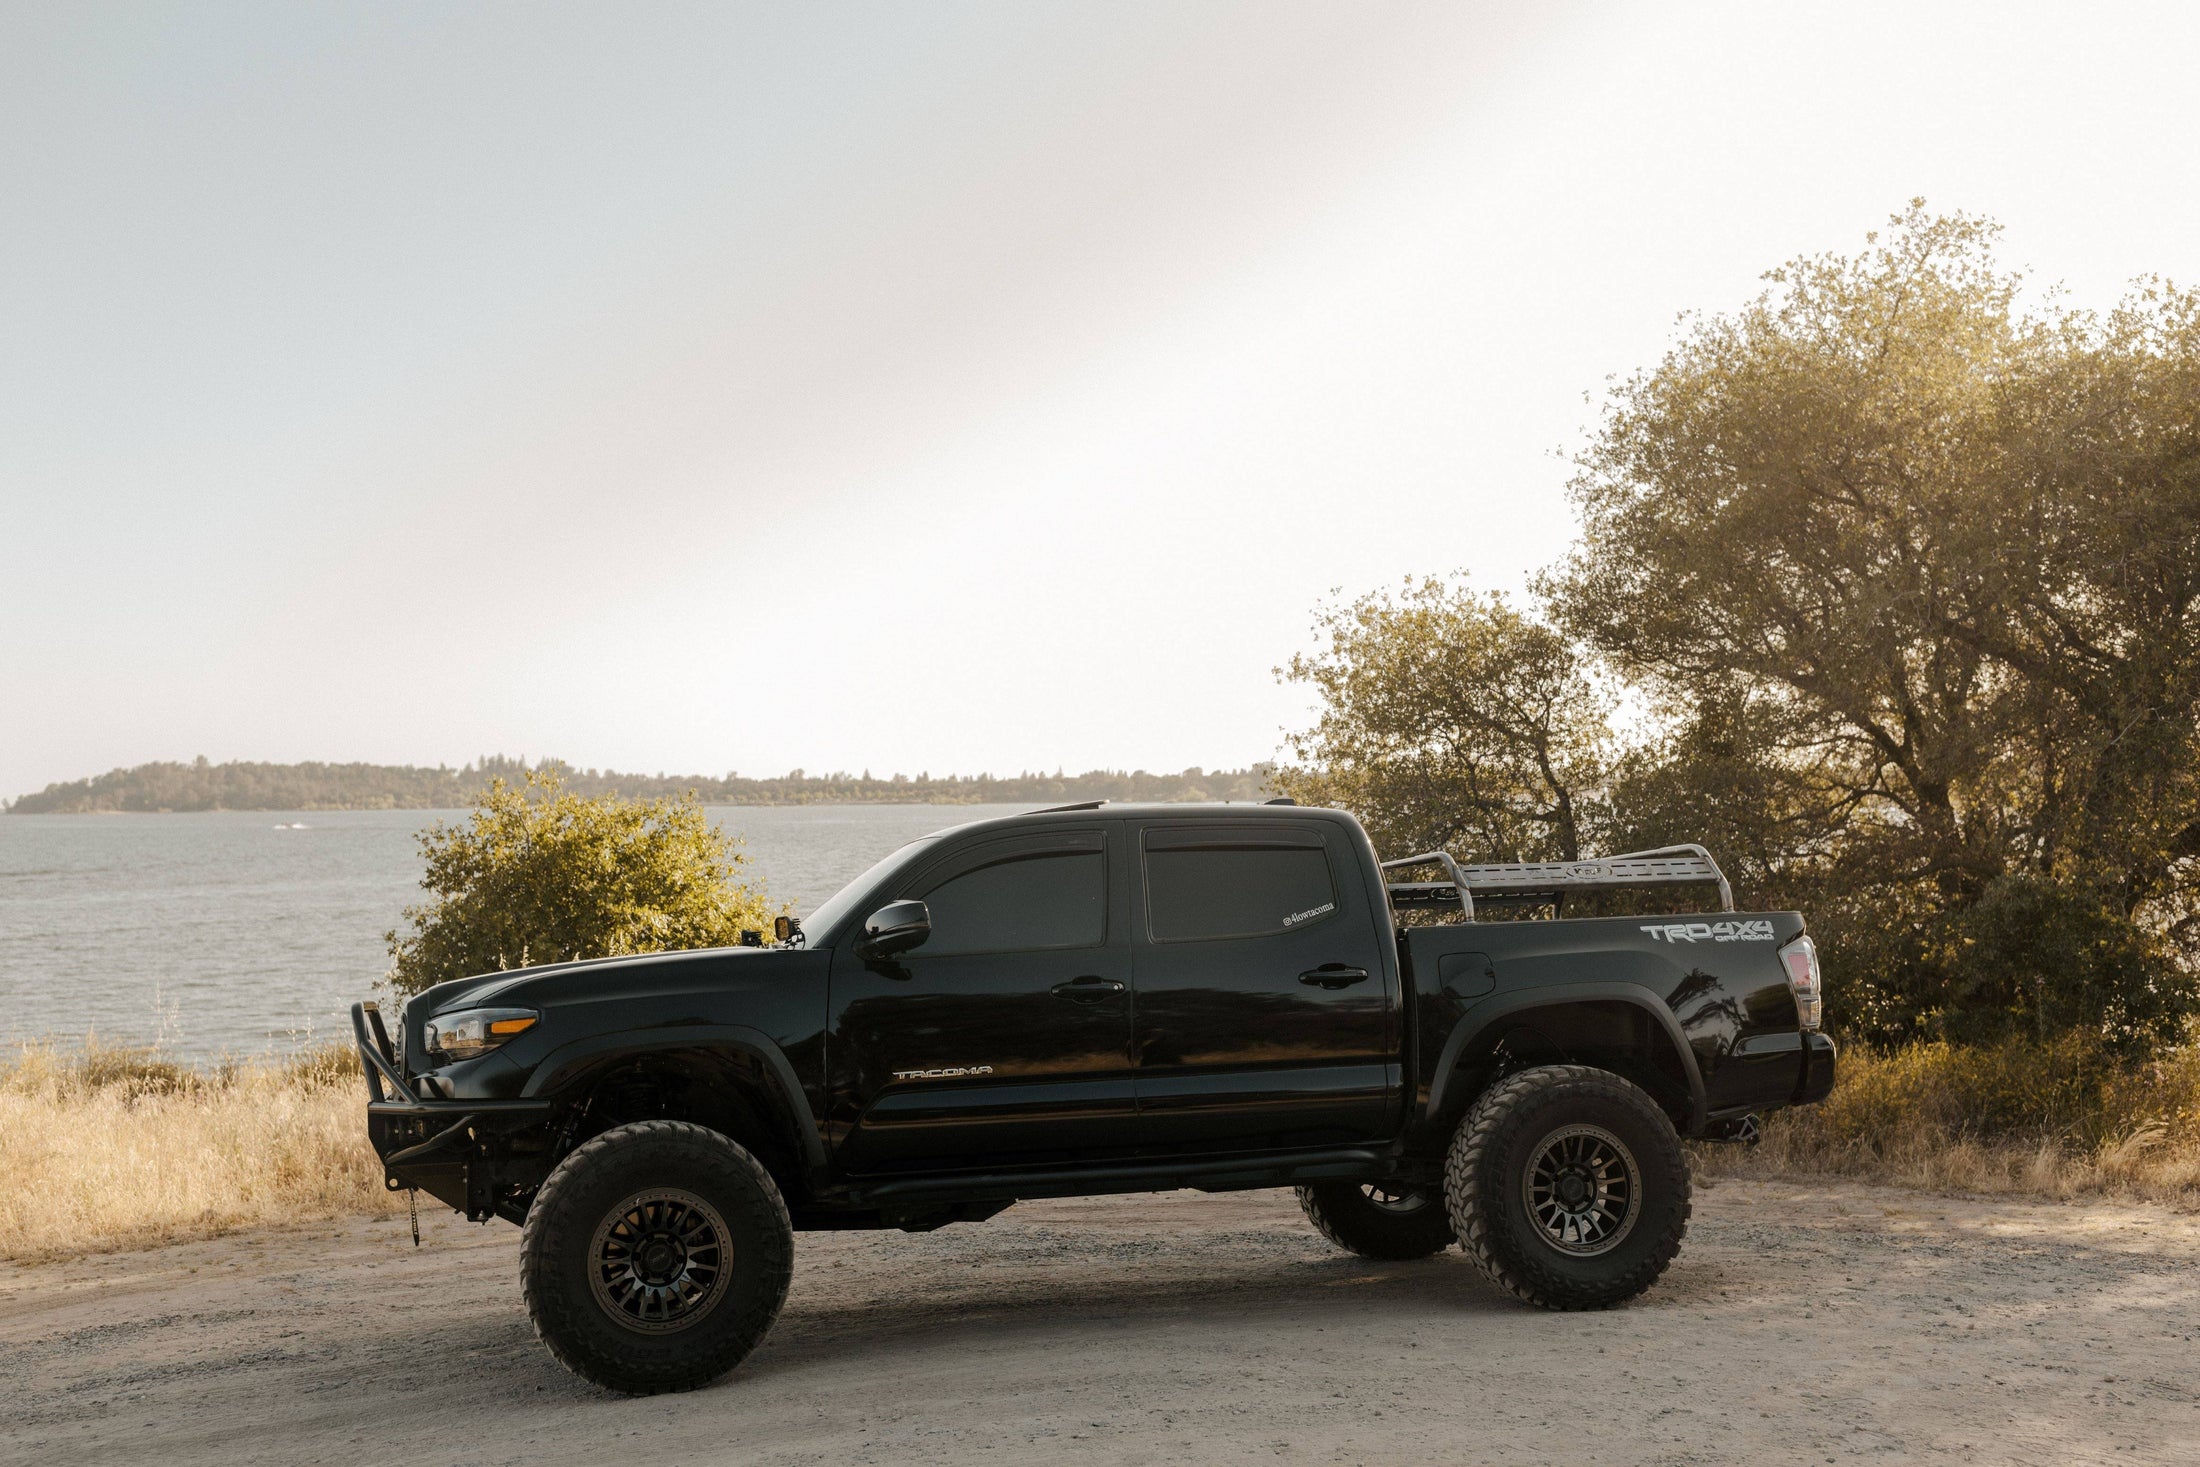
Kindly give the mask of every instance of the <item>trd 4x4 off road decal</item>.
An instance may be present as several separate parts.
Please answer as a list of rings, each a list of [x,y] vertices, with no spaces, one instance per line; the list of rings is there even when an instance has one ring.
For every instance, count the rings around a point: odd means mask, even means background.
[[[1723,921],[1713,923],[1673,923],[1641,926],[1641,930],[1652,935],[1654,939],[1672,942],[1689,942],[1774,941],[1775,935],[1771,922],[1763,920]]]

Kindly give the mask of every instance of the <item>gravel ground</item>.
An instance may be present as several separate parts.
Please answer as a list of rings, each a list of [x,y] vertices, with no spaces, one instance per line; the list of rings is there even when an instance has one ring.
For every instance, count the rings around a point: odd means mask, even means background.
[[[1940,1460],[2036,1464],[2200,1462],[2200,1219],[2151,1208],[1952,1199],[1879,1188],[1725,1180],[1700,1191],[1692,1236],[1663,1284],[1629,1308],[1558,1316],[1520,1307],[1484,1284],[1458,1251],[1410,1265],[1371,1264],[1333,1251],[1303,1222],[1289,1193],[1186,1194],[1025,1204],[987,1224],[924,1234],[804,1235],[786,1312],[764,1346],[726,1383],[685,1396],[622,1400],[568,1377],[535,1342],[517,1298],[515,1228],[425,1218],[426,1246],[413,1250],[401,1219],[325,1224],[57,1264],[0,1266],[0,1461],[128,1463],[900,1463],[941,1461],[1646,1463]]]

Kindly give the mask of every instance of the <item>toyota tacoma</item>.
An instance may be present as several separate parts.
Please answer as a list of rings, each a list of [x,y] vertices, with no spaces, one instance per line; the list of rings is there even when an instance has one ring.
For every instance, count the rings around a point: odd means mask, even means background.
[[[927,1228],[986,1220],[1022,1199],[1167,1190],[1294,1187],[1311,1224],[1338,1246],[1369,1258],[1404,1261],[1460,1244],[1489,1279],[1527,1303],[1555,1309],[1607,1308],[1650,1288],[1680,1248],[1691,1205],[1683,1137],[1743,1138],[1766,1110],[1821,1099],[1832,1086],[1835,1046],[1820,1030],[1819,957],[1797,912],[1740,913],[1713,858],[1694,845],[1576,862],[1464,864],[1442,850],[1382,861],[1351,814],[1278,802],[1262,805],[1094,805],[1045,810],[960,826],[899,848],[808,915],[728,948],[577,961],[441,982],[405,1002],[393,1033],[373,1003],[352,1012],[369,1094],[368,1129],[391,1189],[423,1190],[473,1219],[522,1226],[521,1292],[541,1339],[564,1364],[599,1385],[634,1393],[691,1388],[721,1377],[757,1346],[785,1300],[798,1231]],[[1627,905],[1618,888],[1716,887],[1721,910],[1675,915],[1566,915],[1568,901]]]

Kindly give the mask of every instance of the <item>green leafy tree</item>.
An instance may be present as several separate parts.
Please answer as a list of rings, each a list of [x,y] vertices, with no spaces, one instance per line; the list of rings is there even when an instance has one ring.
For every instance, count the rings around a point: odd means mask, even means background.
[[[1548,621],[1444,582],[1419,582],[1324,613],[1321,649],[1284,670],[1319,693],[1322,712],[1276,780],[1287,791],[1359,810],[1387,851],[1436,844],[1486,856],[1568,856],[1702,839],[1719,853],[1749,905],[1804,907],[1838,977],[1829,1012],[1849,1031],[1881,1041],[2087,1032],[2125,1046],[2171,1035],[2193,1011],[2200,963],[2200,295],[2146,282],[2105,315],[2026,295],[2022,277],[1996,263],[1994,225],[1912,206],[1860,252],[1792,261],[1741,311],[1692,319],[1661,363],[1618,386],[1572,484],[1583,530],[1574,552],[1538,584]]]
[[[1545,584],[1561,623],[1671,716],[1666,746],[1636,760],[1615,802],[1623,824],[1673,826],[1716,811],[1716,770],[1746,771],[1762,793],[1728,801],[1709,829],[1742,834],[1772,890],[1811,898],[1854,997],[1848,1020],[1880,1038],[2094,1025],[2115,1037],[2165,1032],[2189,1005],[2200,841],[2195,711],[2200,711],[2200,297],[2148,284],[2106,317],[2023,301],[2021,276],[1997,266],[1992,225],[1913,207],[1859,255],[1805,258],[1770,274],[1768,292],[1734,315],[1696,319],[1658,367],[1622,384],[1574,483],[1584,531],[1577,551]]]
[[[497,779],[477,797],[470,819],[456,824],[437,823],[418,837],[427,866],[421,884],[433,899],[403,912],[410,929],[385,934],[392,961],[386,982],[406,996],[447,979],[536,964],[637,953],[733,945],[742,928],[766,928],[774,915],[760,889],[737,880],[746,860],[692,799],[627,800],[614,794],[589,798],[566,792],[556,772],[534,771],[516,786]]]
[[[1321,650],[1296,657],[1277,675],[1313,687],[1322,709],[1315,727],[1289,739],[1295,762],[1270,776],[1278,788],[1305,803],[1336,805],[1357,811],[1385,855],[1443,847],[1494,859],[1577,859],[1594,820],[1610,742],[1605,705],[1574,643],[1494,594],[1477,594],[1461,580],[1427,578],[1324,610],[1317,621]]]

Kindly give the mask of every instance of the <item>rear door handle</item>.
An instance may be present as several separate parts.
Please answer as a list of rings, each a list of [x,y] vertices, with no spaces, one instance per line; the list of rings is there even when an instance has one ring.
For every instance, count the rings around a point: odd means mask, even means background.
[[[1301,983],[1333,990],[1338,990],[1366,980],[1370,976],[1368,970],[1341,964],[1331,963],[1304,972],[1298,976]]]
[[[1053,986],[1050,992],[1075,1002],[1086,1004],[1095,1003],[1108,996],[1124,992],[1127,986],[1121,981],[1090,975],[1067,981]]]

